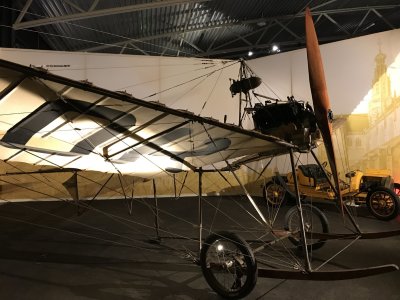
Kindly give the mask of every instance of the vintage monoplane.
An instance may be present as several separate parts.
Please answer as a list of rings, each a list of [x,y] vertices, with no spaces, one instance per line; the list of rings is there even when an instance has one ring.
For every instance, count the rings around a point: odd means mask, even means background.
[[[359,269],[334,270],[320,271],[328,260],[316,268],[312,265],[310,253],[331,239],[362,239],[386,237],[400,234],[400,230],[381,233],[363,233],[343,202],[339,187],[339,181],[332,141],[331,117],[330,107],[316,35],[310,11],[306,11],[307,54],[311,89],[313,98],[313,108],[290,98],[288,102],[262,105],[249,109],[254,118],[256,130],[246,130],[240,127],[167,107],[159,103],[144,101],[123,93],[109,91],[89,84],[54,75],[44,70],[24,66],[0,59],[0,132],[0,158],[5,165],[11,165],[14,172],[2,173],[1,181],[8,184],[7,176],[68,172],[74,175],[63,183],[74,199],[78,200],[77,177],[87,171],[96,171],[113,174],[131,175],[137,178],[151,178],[155,176],[191,171],[199,174],[199,201],[202,197],[202,175],[206,172],[231,172],[257,213],[253,217],[259,219],[262,228],[258,236],[254,233],[246,240],[234,233],[225,231],[212,232],[206,239],[202,237],[202,211],[199,205],[199,240],[201,250],[197,261],[201,266],[205,278],[211,287],[220,295],[227,298],[239,298],[248,295],[256,284],[257,276],[306,280],[334,280],[360,277],[398,270],[397,265],[384,265]],[[278,155],[289,153],[295,173],[294,152],[310,152],[315,146],[320,133],[323,138],[334,182],[327,180],[336,194],[336,201],[344,217],[349,218],[354,228],[352,233],[330,234],[323,212],[311,205],[302,203],[295,176],[294,181],[296,205],[286,213],[284,225],[279,224],[277,212],[266,218],[235,172],[240,165]],[[24,163],[30,165],[29,172],[17,163]],[[233,87],[235,92],[242,92],[240,84]],[[279,121],[273,115],[282,115]],[[87,205],[78,201],[75,205]],[[224,166],[215,165],[223,161]]]

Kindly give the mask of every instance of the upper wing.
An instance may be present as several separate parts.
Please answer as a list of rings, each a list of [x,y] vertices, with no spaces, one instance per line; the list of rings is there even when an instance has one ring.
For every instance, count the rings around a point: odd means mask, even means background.
[[[72,168],[105,172],[117,172],[140,176],[149,176],[166,171],[196,169],[221,161],[259,153],[283,153],[293,145],[277,138],[195,115],[189,112],[169,108],[159,103],[144,101],[123,93],[110,91],[81,82],[54,75],[45,71],[20,65],[0,59],[0,160],[22,162],[37,165],[48,165],[64,168]]]

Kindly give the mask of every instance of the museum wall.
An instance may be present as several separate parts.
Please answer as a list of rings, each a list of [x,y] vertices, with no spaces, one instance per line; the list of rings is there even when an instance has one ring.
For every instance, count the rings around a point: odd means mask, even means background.
[[[368,94],[371,89],[376,65],[375,58],[380,52],[386,56],[385,62],[387,66],[387,72],[392,82],[392,94],[397,88],[397,94],[400,94],[400,76],[399,72],[400,62],[400,29],[365,36],[333,43],[325,44],[320,46],[329,94],[334,114],[366,113],[366,110],[355,110]],[[273,97],[277,95],[281,98],[292,95],[299,99],[311,101],[311,96],[309,87],[307,61],[305,49],[293,51],[264,57],[248,61],[250,66],[263,80],[268,87],[264,87],[263,91],[269,96]]]
[[[334,137],[340,173],[344,174],[351,169],[388,169],[396,180],[400,182],[400,96],[400,30],[395,30],[320,46],[321,50],[333,112],[337,120]],[[225,114],[229,123],[238,123],[238,97],[232,98],[229,89],[230,79],[238,79],[239,63],[230,61],[201,59],[81,53],[9,49],[0,49],[1,58],[27,65],[41,66],[56,74],[79,80],[88,80],[94,84],[108,89],[126,91],[136,97],[152,101],[159,101],[171,107],[188,110],[200,115],[213,117],[222,121]],[[283,99],[291,95],[300,100],[311,101],[308,79],[305,49],[255,59],[246,62],[263,81],[257,92],[275,98]],[[10,177],[1,186],[2,197],[25,199],[73,198],[71,190],[64,184],[72,174],[54,175]],[[125,191],[121,187],[121,179],[116,175],[101,174],[87,171],[78,177],[79,197],[88,199],[107,182],[107,187],[98,194],[100,198],[123,198],[129,195],[148,197],[153,195],[153,180],[123,177]],[[253,194],[260,195],[262,185],[276,172],[286,173],[290,167],[288,156],[283,156],[273,160],[266,169],[269,160],[253,163],[237,171],[239,177]],[[196,195],[198,180],[197,174],[187,173],[161,175],[156,178],[157,194],[167,196]],[[231,174],[206,173],[204,179],[203,192],[210,195],[224,195],[242,193],[235,178]],[[310,155],[301,155],[298,159],[303,163],[314,163]],[[45,193],[29,193],[22,186],[39,189]],[[42,177],[51,182],[54,187],[50,188],[43,183]],[[320,146],[317,153],[324,161],[324,152]],[[246,126],[250,128],[251,124],[247,118]],[[23,166],[23,170],[29,170],[28,166]]]
[[[238,113],[237,100],[233,99],[229,90],[230,78],[237,79],[240,65],[235,61],[172,57],[121,55],[111,54],[33,50],[0,48],[0,58],[25,65],[31,65],[44,68],[55,74],[77,80],[87,80],[97,86],[114,91],[124,91],[133,95],[134,97],[150,101],[159,101],[171,107],[179,109],[186,109],[202,116],[211,117],[222,120],[226,114],[228,123],[237,123]]]
[[[397,182],[400,182],[400,162],[399,155],[400,143],[400,29],[380,33],[328,44],[322,45],[321,50],[332,109],[336,120],[334,139],[340,173],[344,174],[350,170],[357,169],[364,171],[371,169],[384,169],[389,171]],[[293,95],[298,99],[312,102],[308,81],[306,53],[304,49],[251,60],[248,62],[251,67],[264,81],[263,93],[274,98],[282,98]],[[323,148],[319,146],[319,157],[324,160]],[[303,157],[304,163],[310,163],[307,157]]]

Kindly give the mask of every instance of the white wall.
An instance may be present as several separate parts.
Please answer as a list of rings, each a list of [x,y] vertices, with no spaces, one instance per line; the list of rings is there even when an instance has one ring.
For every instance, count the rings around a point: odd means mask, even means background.
[[[238,123],[238,99],[232,99],[229,89],[230,84],[229,78],[237,79],[239,69],[239,62],[229,61],[189,58],[179,58],[148,56],[142,56],[69,52],[13,49],[1,48],[0,53],[0,58],[25,65],[41,66],[58,75],[78,80],[87,80],[100,87],[112,90],[121,90],[129,92],[135,97],[152,101],[159,101],[171,107],[190,110],[196,114],[223,120],[225,114],[229,115],[227,122]],[[156,93],[154,97],[147,97]],[[205,102],[205,108],[201,110]]]
[[[88,80],[101,87],[112,90],[125,90],[139,98],[160,101],[172,107],[185,109],[222,120],[226,113],[230,123],[238,123],[238,98],[232,99],[229,90],[229,78],[237,79],[239,64],[229,61],[201,59],[87,53],[13,49],[2,48],[0,52],[0,58],[26,65],[42,66],[59,75],[79,80]],[[380,50],[387,55],[386,61],[392,74],[392,87],[400,95],[400,29],[380,33],[328,44],[322,45],[321,50],[332,107],[335,114],[350,114],[369,92],[373,77],[375,56]],[[312,102],[309,87],[305,49],[255,59],[247,62],[257,75],[261,77],[265,84],[257,91],[272,97],[284,99],[290,95]],[[207,103],[204,110],[201,109],[205,102]],[[160,93],[152,97],[146,98],[155,93]]]
[[[342,41],[320,46],[332,108],[334,114],[350,114],[368,93],[371,88],[375,64],[374,60],[380,49],[386,56],[386,62],[391,72],[397,71],[397,75],[392,76],[392,88],[397,90],[397,95],[400,95],[400,78],[399,74],[400,62],[400,29],[380,33]],[[292,94],[297,98],[312,102],[309,86],[307,62],[305,49],[254,59],[248,62],[251,68],[283,99]],[[270,97],[275,97],[265,86],[264,91],[268,92]]]
[[[88,80],[101,87],[112,90],[125,90],[138,98],[161,101],[172,107],[186,109],[205,116],[210,116],[223,120],[224,115],[228,114],[228,122],[237,123],[238,113],[238,98],[232,99],[229,90],[229,78],[237,79],[240,64],[228,61],[187,58],[179,58],[67,52],[9,49],[0,49],[0,57],[20,64],[42,66],[59,75],[78,80]],[[400,29],[321,46],[328,86],[333,110],[335,114],[350,114],[366,96],[371,88],[375,65],[374,58],[380,50],[387,56],[386,60],[392,80],[392,87],[400,95]],[[311,101],[308,79],[306,54],[304,49],[251,60],[247,63],[265,83],[258,91],[272,97],[284,98],[290,94],[299,99]],[[290,166],[287,155],[271,163],[270,170],[278,169],[283,173],[289,170]],[[306,155],[303,162],[307,162],[310,157]],[[208,103],[203,111],[203,103]],[[155,97],[147,97],[155,93]]]

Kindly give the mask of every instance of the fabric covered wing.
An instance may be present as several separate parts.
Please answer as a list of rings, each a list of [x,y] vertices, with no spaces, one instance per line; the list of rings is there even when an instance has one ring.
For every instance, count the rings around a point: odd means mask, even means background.
[[[252,131],[248,131],[233,125],[224,124],[214,120],[194,115],[190,112],[172,109],[158,103],[144,101],[123,93],[113,92],[84,83],[57,76],[43,71],[0,60],[0,160],[14,162],[23,162],[35,165],[46,165],[62,168],[72,168],[105,172],[116,172],[147,177],[165,171],[194,170],[214,163],[257,153],[275,153],[283,152],[292,145],[279,139]]]

